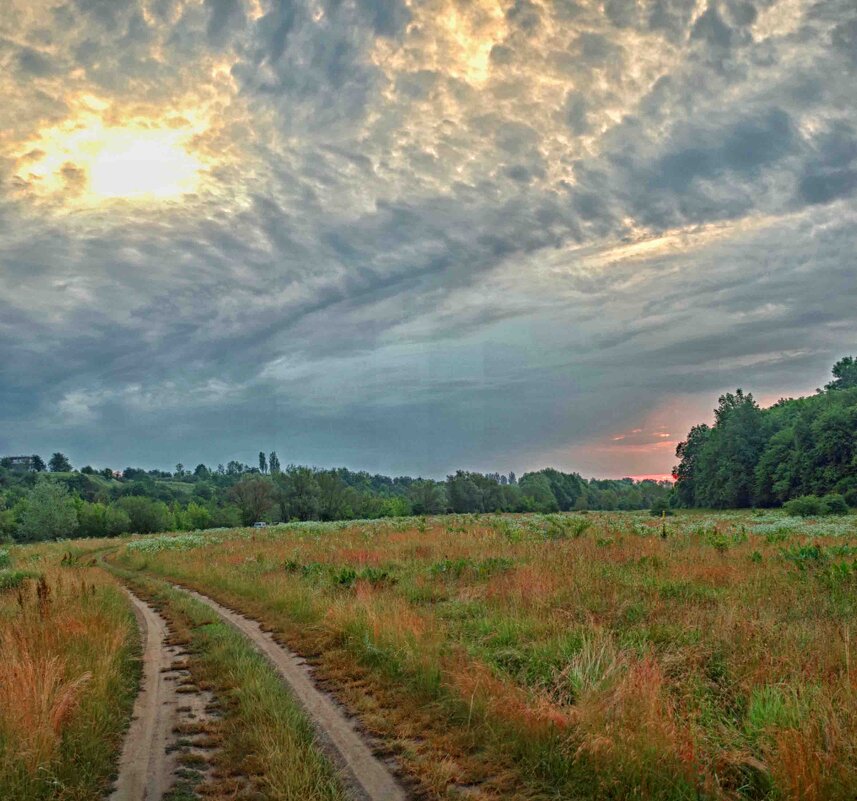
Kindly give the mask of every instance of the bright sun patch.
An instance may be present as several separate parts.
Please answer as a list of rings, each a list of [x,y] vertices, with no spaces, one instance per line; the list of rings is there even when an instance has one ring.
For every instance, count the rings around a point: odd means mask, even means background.
[[[112,199],[145,200],[170,200],[197,191],[204,171],[204,163],[192,149],[191,138],[200,131],[200,126],[189,123],[169,126],[138,120],[122,125],[105,125],[98,114],[88,114],[56,127],[44,130],[20,152],[17,177],[31,192],[43,197],[60,198],[65,202],[76,204],[90,204]]]
[[[125,197],[130,198],[138,197],[169,198],[195,191],[202,166],[199,160],[188,152],[178,143],[172,140],[171,131],[165,137],[162,132],[153,132],[142,135],[126,131],[116,132],[112,138],[94,157],[89,168],[89,190],[92,195],[109,198]]]

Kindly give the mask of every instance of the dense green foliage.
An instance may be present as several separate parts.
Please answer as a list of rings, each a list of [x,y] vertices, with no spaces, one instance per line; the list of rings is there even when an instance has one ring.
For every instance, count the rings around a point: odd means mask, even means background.
[[[650,481],[585,479],[578,475],[546,469],[521,476],[458,471],[443,481],[406,477],[393,478],[340,468],[328,470],[292,465],[282,470],[276,454],[260,452],[257,468],[234,461],[213,470],[201,463],[192,472],[179,463],[174,472],[128,468],[117,475],[108,469],[98,471],[89,466],[74,470],[44,472],[44,463],[33,458],[31,463],[41,468],[24,470],[0,464],[0,538],[25,541],[71,536],[99,537],[173,530],[189,530],[246,525],[261,521],[369,519],[446,513],[519,512],[551,512],[588,509],[621,510],[646,509],[667,499],[669,483]],[[71,467],[64,455],[57,452],[50,460],[52,465]]]
[[[752,506],[772,507],[812,496],[792,506],[795,514],[827,514],[844,512],[846,505],[857,506],[857,361],[847,356],[833,366],[834,380],[813,396],[781,400],[767,409],[760,408],[751,395],[740,390],[720,396],[713,427],[704,424],[693,427],[676,452],[680,462],[676,469],[675,503],[689,507],[736,508]],[[826,496],[843,496],[837,500]]]

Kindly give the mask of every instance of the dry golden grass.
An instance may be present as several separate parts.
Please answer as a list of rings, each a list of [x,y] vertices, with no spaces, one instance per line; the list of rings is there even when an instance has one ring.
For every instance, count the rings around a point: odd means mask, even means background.
[[[107,785],[132,699],[135,676],[134,651],[135,625],[116,584],[99,570],[89,568],[63,569],[52,566],[49,558],[40,563],[43,576],[24,581],[19,587],[0,594],[0,797],[25,800],[46,798],[67,799],[95,798]]]
[[[447,518],[220,533],[175,549],[165,537],[151,547],[127,550],[122,562],[178,579],[258,617],[318,663],[318,672],[389,746],[428,797],[451,797],[460,792],[498,798],[574,797],[585,798],[853,800],[857,779],[857,690],[851,641],[857,603],[857,527],[852,520],[826,525],[749,514],[685,515],[665,523],[632,513],[537,517]]]

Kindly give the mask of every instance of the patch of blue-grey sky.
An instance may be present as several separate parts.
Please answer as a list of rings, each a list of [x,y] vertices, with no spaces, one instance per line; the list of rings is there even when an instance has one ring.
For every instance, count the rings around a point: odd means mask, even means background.
[[[669,472],[676,440],[710,409],[717,393],[740,385],[769,400],[821,386],[831,363],[854,346],[853,282],[857,269],[857,8],[848,0],[497,2],[493,0],[204,0],[14,0],[0,22],[0,130],[0,372],[0,452],[67,451],[75,460],[116,466],[249,460],[260,449],[279,451],[281,460],[438,475],[456,467],[505,470],[554,465],[598,476]],[[95,113],[108,126],[133,118],[180,129],[197,110],[203,118],[189,145],[207,165],[199,188],[168,201],[87,200],[87,168],[69,159],[60,170],[61,191],[46,191],[26,165],[38,160],[39,135]]]

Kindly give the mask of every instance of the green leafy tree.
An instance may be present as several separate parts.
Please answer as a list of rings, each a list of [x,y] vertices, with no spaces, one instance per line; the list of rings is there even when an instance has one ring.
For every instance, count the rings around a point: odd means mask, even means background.
[[[129,531],[135,533],[151,533],[170,530],[175,522],[166,503],[151,498],[137,495],[123,497],[116,502],[116,506],[124,512],[129,518]]]
[[[273,504],[273,487],[270,480],[257,475],[244,478],[234,485],[229,492],[230,497],[241,511],[242,520],[245,525],[250,525],[255,522],[263,520],[270,510]]]
[[[290,465],[286,470],[279,473],[276,478],[277,482],[277,498],[280,508],[282,519],[286,521],[291,519],[306,520],[318,519],[321,501],[321,490],[314,472],[310,468]]]
[[[429,480],[420,479],[412,483],[408,489],[408,496],[414,513],[418,515],[432,515],[441,514],[446,510],[447,500],[445,487],[437,482]]]
[[[271,451],[269,457],[268,464],[271,475],[275,475],[280,472],[281,467],[276,451]]]
[[[188,504],[185,510],[185,517],[188,528],[192,530],[202,530],[211,527],[212,521],[212,514],[205,506],[191,501]]]
[[[36,472],[44,472],[46,469],[46,464],[39,455],[35,454],[32,457],[32,469]]]
[[[697,503],[712,508],[749,507],[753,499],[755,468],[765,446],[762,425],[762,413],[752,396],[739,389],[734,393],[727,393],[720,397],[718,406],[715,410],[715,424],[699,455],[699,472],[700,482],[696,494]]]
[[[258,456],[259,472],[263,474],[268,473],[268,465],[265,453],[262,451],[260,451]]]
[[[116,536],[131,532],[131,521],[129,515],[122,509],[115,505],[109,505],[106,509],[104,519],[105,534],[109,537]]]
[[[832,369],[834,380],[826,385],[825,389],[830,390],[834,390],[851,389],[857,387],[857,359],[852,356],[846,356],[835,363]]]
[[[66,456],[60,452],[55,452],[51,457],[48,464],[51,472],[72,472],[72,465]]]
[[[71,536],[76,530],[78,525],[77,512],[74,501],[65,486],[45,478],[40,478],[26,499],[18,530],[19,538],[26,541],[44,540]]]
[[[553,493],[548,477],[542,473],[529,473],[523,475],[518,483],[525,511],[540,512],[544,513],[555,512],[559,510],[559,505]]]
[[[457,513],[475,513],[483,511],[483,493],[472,474],[459,470],[453,475],[447,476],[446,487],[449,503],[453,511]]]
[[[680,461],[678,465],[673,468],[673,475],[676,480],[675,489],[678,503],[682,506],[692,507],[697,505],[697,483],[700,455],[709,437],[711,430],[708,425],[703,424],[691,427],[687,440],[680,442],[676,449],[676,456]]]

